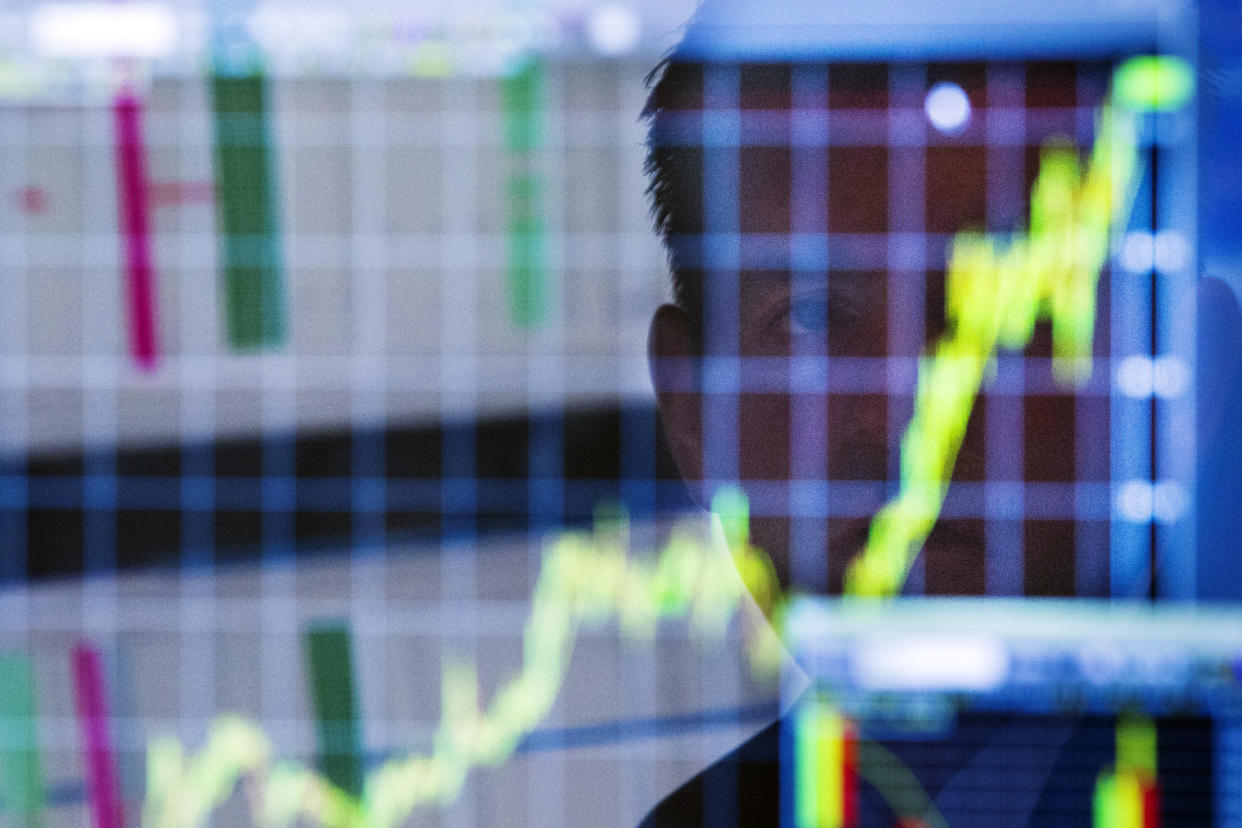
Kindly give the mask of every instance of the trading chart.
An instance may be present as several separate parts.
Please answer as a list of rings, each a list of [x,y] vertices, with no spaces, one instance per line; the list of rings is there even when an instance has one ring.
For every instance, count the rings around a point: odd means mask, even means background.
[[[1242,91],[1238,12],[1215,2],[937,4],[914,11],[889,3],[497,2],[341,5],[127,2],[18,3],[0,15],[0,825],[569,825],[1008,826],[1242,825],[1242,651],[1238,570],[1242,249],[1236,229]]]

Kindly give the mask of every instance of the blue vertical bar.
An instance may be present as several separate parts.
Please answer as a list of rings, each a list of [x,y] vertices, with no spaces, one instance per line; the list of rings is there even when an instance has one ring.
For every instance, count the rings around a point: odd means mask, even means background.
[[[1238,538],[1242,536],[1242,460],[1242,361],[1229,361],[1230,345],[1239,336],[1238,297],[1242,295],[1242,191],[1242,96],[1242,8],[1235,0],[1200,0],[1199,50],[1202,84],[1198,104],[1199,250],[1203,276],[1212,278],[1212,285],[1201,285],[1199,344],[1195,369],[1198,413],[1198,457],[1195,504],[1197,513],[1197,550],[1196,598],[1212,600],[1242,600],[1242,568],[1236,565]]]
[[[1110,595],[1115,598],[1140,597],[1145,596],[1150,574],[1150,519],[1136,522],[1126,517],[1118,502],[1123,488],[1130,481],[1151,481],[1151,401],[1113,393],[1110,410],[1110,478],[1112,485],[1110,539]],[[1110,274],[1111,313],[1110,388],[1115,386],[1115,366],[1128,355],[1149,356],[1151,352],[1152,273],[1150,269],[1138,272],[1125,269],[1115,257]],[[1137,174],[1142,175],[1126,230],[1149,231],[1152,226],[1152,174],[1145,145],[1140,143],[1140,157],[1144,159]],[[1117,238],[1118,246],[1125,241]]]
[[[0,584],[24,581],[28,577],[29,565],[29,544],[27,536],[27,517],[29,508],[28,480],[21,464],[13,463],[0,476]]]
[[[740,480],[739,409],[740,374],[739,345],[739,273],[741,257],[739,227],[739,148],[742,130],[739,103],[740,72],[736,66],[711,65],[704,69],[702,125],[704,207],[703,226],[703,341],[705,356],[702,363],[702,436],[704,496],[710,498],[721,485]],[[740,790],[736,773],[721,773],[703,786],[703,812],[705,824],[728,824],[736,813]]]
[[[116,448],[87,453],[82,477],[83,537],[83,570],[84,575],[116,572],[117,564],[117,479]]]
[[[801,589],[822,593],[828,589],[828,555],[834,553],[827,544],[827,454],[829,421],[826,395],[819,386],[826,383],[827,360],[819,358],[815,348],[792,336],[792,358],[789,368],[790,408],[790,540],[792,581]],[[791,179],[789,258],[791,277],[822,279],[830,265],[823,234],[827,227],[828,182],[828,68],[797,66],[792,70]],[[813,377],[805,370],[808,365],[819,366]],[[837,555],[851,554],[853,550],[834,550]]]
[[[741,133],[739,102],[739,70],[735,67],[714,65],[704,69],[702,125],[704,209],[701,243],[703,267],[703,339],[705,356],[702,367],[703,475],[708,497],[717,486],[740,479],[738,394],[740,385],[738,296],[740,259],[739,212],[739,148]]]
[[[1195,319],[1186,309],[1194,307],[1197,279],[1195,254],[1197,178],[1194,128],[1197,95],[1193,94],[1182,107],[1157,114],[1154,119],[1159,160],[1157,167],[1157,231],[1156,308],[1157,321],[1155,349],[1160,364],[1176,361],[1190,368],[1194,364],[1196,341]],[[1156,596],[1163,599],[1186,600],[1194,599],[1196,576],[1194,496],[1196,426],[1194,396],[1188,387],[1180,396],[1156,396],[1156,477],[1160,488],[1156,504]],[[1162,53],[1195,70],[1195,41],[1193,37],[1196,21],[1179,18],[1163,30]],[[1182,239],[1187,254],[1183,263],[1176,256],[1160,255],[1160,239]]]
[[[383,550],[384,544],[388,494],[386,478],[387,453],[383,428],[353,429],[350,437],[351,487],[350,503],[351,517],[350,528],[352,549],[356,551]]]
[[[1213,752],[1215,757],[1213,786],[1215,798],[1213,810],[1216,816],[1218,828],[1242,828],[1242,716],[1236,714],[1219,719],[1214,728],[1214,739]]]
[[[1024,392],[1026,385],[1027,362],[1026,358],[1005,358],[1002,351],[997,360],[996,384],[1009,384],[1020,393],[991,394],[986,397],[985,420],[985,584],[988,595],[1022,596],[1025,588],[1025,488],[1018,479],[1025,464]],[[1028,225],[1023,209],[1030,201],[1023,174],[1027,143],[1025,109],[1026,71],[1022,65],[988,67],[987,90],[989,109],[976,117],[986,118],[986,212],[988,233],[1006,234]]]
[[[912,365],[923,353],[925,340],[926,272],[944,266],[943,251],[929,256],[926,213],[926,150],[928,135],[925,119],[917,115],[912,119],[907,115],[921,111],[927,83],[927,66],[892,62],[889,66],[889,103],[887,134],[889,161],[888,184],[888,284],[887,294],[889,354],[910,358],[911,372],[904,386],[909,389],[907,399],[888,393],[888,439],[889,453],[884,491],[885,500],[895,497],[900,487],[901,439],[912,419],[916,378]],[[918,554],[908,572],[902,590],[903,595],[921,595],[926,590],[925,555]]]
[[[296,527],[297,493],[295,438],[291,432],[286,434],[264,435],[262,442],[261,488],[260,493],[263,561],[267,564],[290,560],[296,553]]]

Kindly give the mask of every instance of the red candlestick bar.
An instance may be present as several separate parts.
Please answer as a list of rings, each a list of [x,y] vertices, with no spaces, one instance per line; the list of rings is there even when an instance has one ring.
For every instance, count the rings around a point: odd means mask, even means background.
[[[132,90],[125,88],[117,95],[113,106],[116,137],[116,162],[121,231],[127,277],[131,355],[141,370],[154,369],[157,354],[154,277],[149,197],[145,166],[145,150],[141,127],[141,104]]]

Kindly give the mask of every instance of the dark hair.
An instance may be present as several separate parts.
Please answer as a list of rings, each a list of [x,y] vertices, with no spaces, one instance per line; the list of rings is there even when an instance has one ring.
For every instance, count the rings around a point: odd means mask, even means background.
[[[650,93],[639,118],[648,122],[647,153],[644,167],[652,220],[665,248],[670,269],[674,301],[689,314],[697,334],[702,320],[704,297],[704,276],[697,241],[704,230],[705,190],[710,191],[712,182],[704,180],[706,149],[698,139],[699,114],[714,106],[704,78],[715,68],[738,73],[740,99],[730,106],[789,107],[794,63],[748,62],[705,62],[695,57],[684,57],[675,50],[655,66],[645,79]]]
[[[646,193],[650,201],[651,218],[665,248],[670,269],[674,301],[697,322],[702,310],[702,274],[690,271],[679,252],[676,236],[697,231],[701,223],[702,199],[701,152],[698,148],[679,145],[671,139],[671,116],[675,111],[694,108],[701,104],[702,65],[679,60],[674,52],[659,62],[646,76],[646,85],[650,91],[639,119],[648,121],[647,148],[644,171],[649,180]]]

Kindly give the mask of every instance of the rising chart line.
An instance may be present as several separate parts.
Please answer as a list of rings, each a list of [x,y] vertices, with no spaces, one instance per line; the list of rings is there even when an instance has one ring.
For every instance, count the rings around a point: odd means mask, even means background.
[[[195,828],[243,782],[256,824],[283,827],[306,815],[327,826],[389,828],[404,821],[420,806],[453,799],[471,768],[501,764],[551,708],[561,688],[579,626],[616,621],[627,638],[649,638],[661,619],[688,618],[700,633],[720,634],[748,591],[768,617],[778,622],[785,604],[769,558],[749,544],[746,498],[738,490],[724,489],[713,500],[737,569],[722,566],[717,553],[685,531],[675,531],[655,562],[628,558],[628,527],[624,517],[598,520],[594,534],[564,533],[548,543],[524,632],[522,669],[500,688],[485,709],[478,707],[479,684],[473,664],[459,661],[443,671],[441,721],[431,753],[388,761],[366,776],[360,801],[312,770],[293,762],[274,760],[272,744],[257,725],[237,716],[217,719],[201,752],[188,758],[176,738],[158,738],[149,743],[145,824],[162,828]],[[1037,320],[1052,322],[1055,378],[1073,388],[1089,377],[1097,281],[1108,251],[1110,229],[1125,222],[1138,164],[1133,100],[1127,112],[1109,99],[1098,114],[1096,139],[1084,174],[1072,146],[1045,147],[1032,197],[1030,229],[1003,242],[981,234],[959,233],[953,241],[945,293],[950,329],[920,366],[914,416],[901,443],[902,477],[900,492],[874,518],[868,543],[847,574],[846,592],[860,597],[895,594],[939,513],[966,423],[989,362],[999,347],[1019,348],[1029,342]],[[757,633],[747,643],[754,671],[773,673],[783,655],[778,641]],[[860,773],[871,761],[860,742]]]
[[[721,561],[721,551],[678,525],[655,561],[629,557],[628,521],[623,514],[598,514],[594,533],[566,532],[548,543],[524,632],[522,669],[496,692],[486,710],[478,707],[479,684],[473,664],[460,660],[443,671],[441,719],[431,754],[391,760],[365,776],[362,799],[352,797],[317,771],[291,761],[273,762],[273,745],[258,725],[236,716],[217,718],[200,753],[188,758],[176,738],[154,738],[147,748],[148,781],[143,823],[154,828],[195,828],[244,781],[255,824],[286,827],[307,816],[326,826],[384,828],[402,824],[419,806],[448,801],[458,794],[471,768],[502,764],[551,709],[561,689],[579,627],[616,621],[627,638],[649,641],[661,619],[688,618],[698,634],[719,638],[747,593],[755,595],[765,611],[778,611],[780,590],[769,558],[749,544],[747,501],[739,491],[725,488],[712,500],[737,570]],[[753,629],[747,648],[752,669],[759,675],[774,675],[783,653],[775,638]]]
[[[900,445],[900,490],[872,519],[867,543],[847,570],[846,591],[854,595],[889,596],[900,592],[913,562],[939,516],[968,421],[988,367],[1000,347],[1017,351],[1031,342],[1037,321],[1051,322],[1054,379],[1067,388],[1078,388],[1090,378],[1098,278],[1108,257],[1112,229],[1125,226],[1139,177],[1136,112],[1167,108],[1159,91],[1145,96],[1142,84],[1173,88],[1165,79],[1184,63],[1176,58],[1144,56],[1124,62],[1114,75],[1126,83],[1119,95],[1115,89],[1097,113],[1095,140],[1084,172],[1074,145],[1050,143],[1042,150],[1039,172],[1031,194],[1029,231],[1005,238],[959,231],[951,243],[946,284],[946,332],[920,363],[913,414]]]

